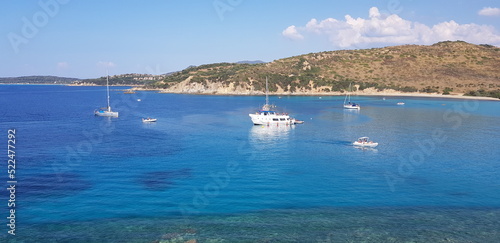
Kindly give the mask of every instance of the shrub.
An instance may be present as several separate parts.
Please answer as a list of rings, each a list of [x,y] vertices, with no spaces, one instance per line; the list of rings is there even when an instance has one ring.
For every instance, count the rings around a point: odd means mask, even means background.
[[[450,93],[451,91],[452,93],[453,89],[448,87],[445,87],[442,94],[445,95],[449,95]]]
[[[404,92],[417,92],[418,90],[418,89],[412,86],[407,86],[400,88],[397,90]]]
[[[438,90],[430,86],[428,86],[424,88],[419,91],[429,93],[434,93],[438,92]]]

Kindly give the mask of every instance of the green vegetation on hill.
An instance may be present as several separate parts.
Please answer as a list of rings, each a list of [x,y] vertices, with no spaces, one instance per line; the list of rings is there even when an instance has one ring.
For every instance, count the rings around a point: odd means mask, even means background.
[[[449,94],[453,92],[458,93],[467,93],[473,91],[480,95],[489,95],[500,88],[500,48],[489,45],[475,45],[460,41],[445,41],[428,46],[408,45],[358,50],[347,50],[313,53],[276,60],[270,63],[250,64],[220,63],[191,67],[164,78],[164,79],[145,86],[149,88],[166,89],[166,91],[178,89],[180,85],[189,86],[196,84],[201,85],[206,93],[215,92],[210,90],[214,83],[224,87],[232,87],[234,93],[249,91],[264,91],[265,77],[269,78],[269,88],[270,92],[293,93],[304,93],[345,92],[351,83],[360,90],[371,88],[380,91],[388,89],[404,92],[416,92]]]
[[[153,81],[136,80],[132,77],[110,77],[109,80],[109,85],[124,85],[122,86],[131,85],[143,85],[147,83]],[[87,84],[100,85],[105,86],[106,84],[106,77],[99,77],[101,78],[93,79],[87,79],[76,82],[74,84],[78,85],[79,84]]]
[[[471,91],[470,91],[464,95],[469,96],[479,96],[488,97],[499,98],[500,100],[500,89],[497,90],[487,91],[483,89],[479,89],[481,90]]]

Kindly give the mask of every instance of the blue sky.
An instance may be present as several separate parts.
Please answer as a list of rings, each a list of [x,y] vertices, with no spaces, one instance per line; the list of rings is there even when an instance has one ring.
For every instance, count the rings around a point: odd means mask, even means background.
[[[80,78],[91,78],[104,76],[107,68],[110,74],[139,73],[158,74],[181,70],[191,65],[248,60],[272,61],[278,59],[312,52],[379,47],[406,44],[430,44],[444,40],[462,40],[477,44],[491,44],[500,46],[500,4],[497,0],[459,1],[387,0],[382,1],[270,0],[156,0],[146,1],[50,0],[28,1],[2,0],[0,10],[0,77],[9,77],[33,75],[51,75]]]

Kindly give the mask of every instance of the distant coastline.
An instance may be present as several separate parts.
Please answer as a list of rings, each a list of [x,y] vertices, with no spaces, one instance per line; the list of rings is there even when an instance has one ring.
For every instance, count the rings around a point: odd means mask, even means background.
[[[0,85],[55,85],[64,86],[68,86],[68,84],[64,84],[56,83],[57,84],[51,83],[0,83]]]
[[[130,73],[109,76],[109,86],[128,86],[135,90],[156,91],[162,93],[210,95],[263,95],[266,88],[265,80],[269,79],[269,90],[272,95],[289,96],[342,96],[349,90],[353,90],[352,95],[377,96],[402,96],[500,100],[500,82],[498,70],[500,48],[486,44],[476,45],[460,41],[443,41],[429,46],[415,45],[405,45],[371,49],[328,51],[285,58],[266,63],[261,62],[215,63],[189,67],[183,70],[159,75]],[[69,86],[98,86],[107,84],[106,77],[90,79],[78,79],[50,76],[27,76],[15,78],[0,78],[0,83],[33,84],[62,84],[66,81]]]

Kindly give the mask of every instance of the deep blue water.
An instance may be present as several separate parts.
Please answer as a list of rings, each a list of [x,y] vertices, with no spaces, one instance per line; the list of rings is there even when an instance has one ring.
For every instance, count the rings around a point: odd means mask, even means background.
[[[500,102],[471,100],[398,97],[351,97],[363,106],[359,112],[342,110],[343,97],[333,96],[313,97],[270,97],[271,101],[284,111],[306,123],[294,126],[266,127],[252,125],[248,114],[254,112],[265,100],[260,96],[220,96],[161,94],[153,92],[123,93],[124,87],[112,87],[111,97],[113,110],[121,112],[119,118],[94,117],[93,110],[106,105],[105,87],[91,87],[0,85],[0,127],[5,145],[0,147],[0,152],[6,160],[7,129],[16,129],[16,197],[17,237],[8,236],[4,227],[2,237],[13,242],[47,241],[100,242],[151,242],[155,240],[188,240],[192,238],[204,242],[215,239],[234,241],[254,241],[258,240],[331,242],[367,239],[390,242],[402,240],[426,241],[445,238],[462,242],[498,239],[499,234],[494,223],[500,216],[500,150],[496,144],[500,134]],[[412,235],[397,235],[403,225],[390,223],[410,218],[412,229],[434,225],[436,230],[418,231]],[[368,136],[380,145],[374,149],[359,149],[350,145],[360,136]],[[8,192],[4,190],[0,197],[3,218],[7,217]],[[473,228],[463,220],[476,218],[474,233],[467,232],[465,237],[458,232]],[[296,236],[297,224],[314,225]],[[140,119],[147,116],[157,118],[158,123],[144,124]],[[6,162],[0,181],[7,186]],[[373,220],[388,227],[373,228]],[[244,231],[248,233],[234,235],[234,231]],[[396,106],[399,101],[405,102],[405,106]]]

